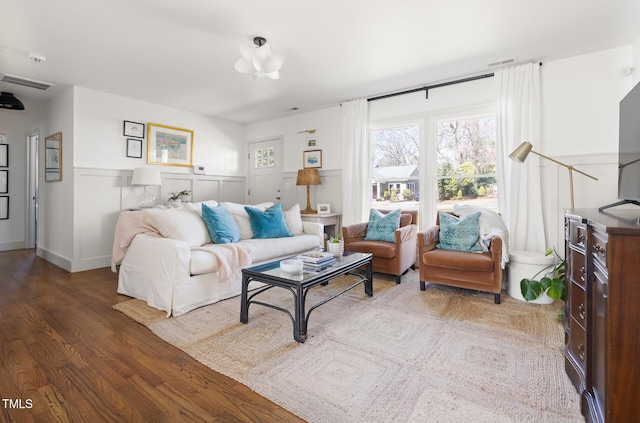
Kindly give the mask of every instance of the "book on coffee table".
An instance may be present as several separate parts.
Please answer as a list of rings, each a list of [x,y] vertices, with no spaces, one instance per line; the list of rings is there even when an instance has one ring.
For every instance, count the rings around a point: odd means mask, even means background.
[[[308,264],[318,265],[325,264],[328,262],[335,261],[335,258],[332,253],[322,252],[307,252],[309,253],[304,253],[297,256],[296,258],[303,261],[305,265]]]

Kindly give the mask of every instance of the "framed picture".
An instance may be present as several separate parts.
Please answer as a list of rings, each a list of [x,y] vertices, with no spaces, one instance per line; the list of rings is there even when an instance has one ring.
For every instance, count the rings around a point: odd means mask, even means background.
[[[129,121],[124,121],[123,135],[129,137],[144,138],[145,134],[145,125],[142,123],[133,122]]]
[[[322,150],[312,150],[308,151],[303,151],[303,168],[322,168]]]
[[[62,181],[62,133],[58,132],[45,138],[45,182]]]
[[[7,139],[7,134],[3,133],[0,133],[0,143],[5,143]]]
[[[136,139],[128,138],[127,141],[127,148],[126,155],[127,157],[138,158],[142,158],[142,145],[143,141],[140,139]]]
[[[0,194],[8,194],[9,190],[8,179],[8,170],[0,170]]]
[[[319,137],[315,136],[313,137],[307,138],[306,142],[306,146],[305,148],[311,149],[318,148],[319,146]]]
[[[317,210],[318,214],[329,214],[331,213],[330,204],[322,204],[318,203],[317,206]]]
[[[7,196],[0,196],[0,220],[5,220],[9,219],[9,197]]]
[[[9,166],[8,157],[8,153],[9,145],[7,144],[0,144],[0,167],[7,167]]]
[[[147,164],[192,167],[193,146],[194,138],[193,131],[185,129],[151,123],[149,123],[148,127]]]

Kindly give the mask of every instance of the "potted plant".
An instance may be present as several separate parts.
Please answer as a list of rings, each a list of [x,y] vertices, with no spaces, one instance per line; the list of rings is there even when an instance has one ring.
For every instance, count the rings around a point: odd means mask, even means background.
[[[190,190],[183,190],[181,191],[170,192],[169,194],[168,203],[179,203],[186,199],[186,198],[183,197],[187,197],[191,192]]]
[[[343,255],[344,251],[344,242],[340,233],[336,236],[330,236],[327,245],[327,252],[333,253],[334,256],[338,257]]]
[[[566,284],[565,280],[566,270],[566,260],[561,257],[554,248],[547,248],[545,255],[548,256],[554,253],[557,259],[555,263],[545,268],[540,271],[530,279],[522,279],[520,283],[521,291],[522,295],[526,301],[534,301],[544,293],[549,297],[555,300],[565,300]],[[539,280],[535,279],[542,274],[545,275]]]

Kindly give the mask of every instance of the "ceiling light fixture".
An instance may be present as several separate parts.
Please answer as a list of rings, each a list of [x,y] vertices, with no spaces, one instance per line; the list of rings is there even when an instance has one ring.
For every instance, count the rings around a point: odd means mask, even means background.
[[[20,110],[24,110],[25,108],[22,102],[15,97],[12,93],[4,92],[0,92],[0,109]]]
[[[239,44],[239,50],[242,57],[235,63],[235,68],[239,73],[253,74],[255,78],[266,77],[272,79],[279,79],[279,71],[284,61],[284,56],[276,53],[272,53],[266,39],[263,37],[258,36],[253,39],[254,44],[258,47],[254,47],[243,44]]]

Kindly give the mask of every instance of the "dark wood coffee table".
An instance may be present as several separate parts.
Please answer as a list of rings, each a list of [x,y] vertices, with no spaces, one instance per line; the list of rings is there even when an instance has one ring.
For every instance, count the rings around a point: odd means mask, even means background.
[[[305,271],[297,274],[288,274],[280,269],[280,261],[273,262],[258,266],[243,269],[240,319],[241,323],[248,323],[248,313],[249,305],[256,304],[272,308],[283,312],[291,318],[293,325],[293,335],[295,340],[302,343],[307,339],[307,326],[311,312],[320,306],[363,283],[365,292],[368,296],[373,297],[372,268],[372,255],[368,253],[347,252],[326,269],[319,271]],[[343,290],[315,304],[305,313],[305,303],[307,294],[310,289],[319,285],[325,285],[332,279],[347,274],[359,276],[359,280]],[[280,287],[288,290],[293,294],[295,310],[293,314],[288,310],[275,305],[257,301],[254,297],[274,287]],[[263,282],[265,286],[252,291],[249,296],[248,286],[251,281]],[[365,266],[365,275],[357,271],[357,269]]]

